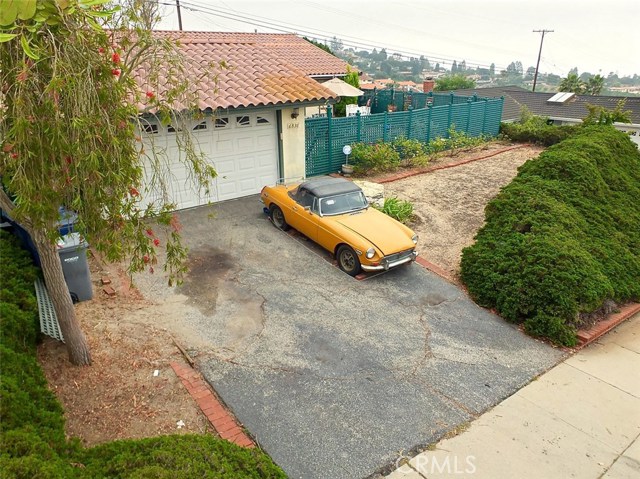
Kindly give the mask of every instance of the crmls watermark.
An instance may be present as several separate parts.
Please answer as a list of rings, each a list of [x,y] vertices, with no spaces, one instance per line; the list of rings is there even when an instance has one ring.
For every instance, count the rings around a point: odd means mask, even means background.
[[[440,473],[451,475],[473,475],[476,471],[476,457],[472,455],[462,456],[451,454],[434,454],[422,453],[411,460],[411,465],[409,465],[409,459],[405,457],[400,458],[395,462],[400,472],[405,473],[410,473],[413,469],[424,475]]]

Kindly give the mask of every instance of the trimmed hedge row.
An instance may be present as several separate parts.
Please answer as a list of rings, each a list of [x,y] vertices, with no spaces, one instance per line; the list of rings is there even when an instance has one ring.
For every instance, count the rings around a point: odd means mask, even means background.
[[[284,478],[284,474],[265,454],[256,449],[245,449],[229,442],[205,435],[176,435],[137,440],[116,441],[88,449],[82,448],[77,440],[68,441],[65,437],[63,411],[55,395],[49,390],[44,376],[35,356],[37,332],[39,327],[33,283],[38,273],[27,253],[21,249],[14,237],[0,230],[0,469],[3,477],[20,478],[187,478],[256,478]]]
[[[517,177],[486,206],[486,224],[477,234],[475,244],[463,250],[460,275],[475,300],[482,306],[494,308],[507,320],[523,324],[530,334],[549,338],[557,343],[570,346],[576,343],[576,328],[582,325],[587,314],[601,310],[611,302],[620,303],[640,299],[640,152],[627,136],[611,127],[582,127],[571,137],[549,148],[536,159],[527,162],[519,170]]]

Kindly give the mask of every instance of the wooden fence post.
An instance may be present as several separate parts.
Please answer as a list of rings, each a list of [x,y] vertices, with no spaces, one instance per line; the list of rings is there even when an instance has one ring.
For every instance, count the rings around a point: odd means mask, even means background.
[[[471,113],[472,103],[472,99],[470,96],[467,100],[467,107],[468,105],[467,112],[467,117],[465,133],[469,136],[469,132]]]
[[[360,111],[358,111],[356,112],[357,124],[357,142],[360,142],[361,140],[361,122],[362,120]]]
[[[428,113],[427,122],[426,139],[426,143],[429,143],[431,138],[430,139],[431,127],[432,107],[431,103],[430,105],[427,105]]]
[[[413,112],[413,108],[410,104],[408,108],[409,113],[409,117],[407,131],[407,139],[412,139],[412,128]]]

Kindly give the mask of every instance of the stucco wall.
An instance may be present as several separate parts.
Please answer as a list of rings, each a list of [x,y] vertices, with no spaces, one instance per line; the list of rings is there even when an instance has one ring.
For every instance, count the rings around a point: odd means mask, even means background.
[[[287,182],[292,182],[304,178],[305,174],[305,123],[304,108],[297,109],[298,113],[297,118],[291,118],[295,108],[284,108],[282,111],[282,151],[283,169],[282,173],[283,179]]]

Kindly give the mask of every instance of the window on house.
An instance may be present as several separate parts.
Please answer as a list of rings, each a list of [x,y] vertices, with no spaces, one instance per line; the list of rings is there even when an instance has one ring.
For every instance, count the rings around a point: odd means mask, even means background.
[[[250,117],[248,116],[240,116],[236,117],[236,125],[239,127],[245,127],[250,126]]]
[[[152,134],[157,134],[159,131],[159,127],[157,124],[147,123],[143,125],[143,130],[145,133]]]
[[[271,122],[268,119],[260,116],[257,116],[257,124],[268,124]]]
[[[227,117],[223,118],[216,118],[214,122],[214,128],[224,128],[228,126],[229,122],[229,118],[225,118]]]
[[[195,125],[192,129],[193,131],[206,130],[207,128],[207,124],[206,120]]]
[[[174,125],[169,124],[167,128],[168,132],[173,133],[174,133],[178,131],[182,131],[182,129],[178,127],[172,126]]]

